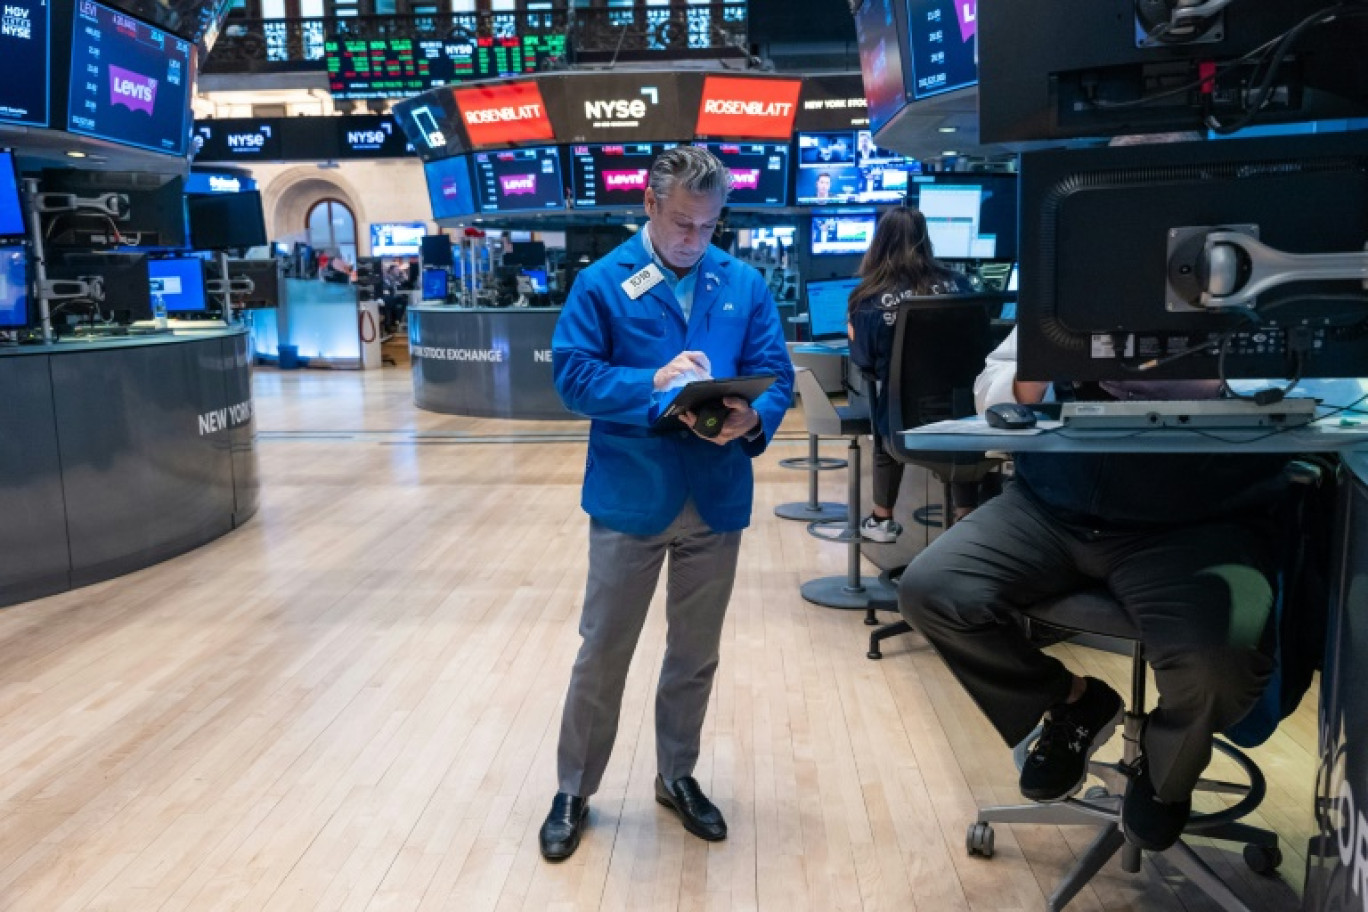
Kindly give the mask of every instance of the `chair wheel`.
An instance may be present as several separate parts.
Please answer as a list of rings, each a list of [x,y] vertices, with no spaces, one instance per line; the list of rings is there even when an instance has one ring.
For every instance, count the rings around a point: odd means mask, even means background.
[[[1276,846],[1269,847],[1249,844],[1243,848],[1243,857],[1248,867],[1255,873],[1266,876],[1270,876],[1276,873],[1276,869],[1281,865],[1283,858],[1280,848]]]
[[[1111,797],[1111,794],[1105,786],[1095,785],[1086,789],[1084,793],[1084,799],[1091,801],[1100,801]]]
[[[975,822],[969,826],[966,837],[966,846],[967,852],[970,856],[979,855],[990,859],[994,854],[994,832],[990,823],[984,822]]]
[[[882,658],[882,654],[880,650],[872,649],[867,652],[867,658],[873,660],[879,660]]]

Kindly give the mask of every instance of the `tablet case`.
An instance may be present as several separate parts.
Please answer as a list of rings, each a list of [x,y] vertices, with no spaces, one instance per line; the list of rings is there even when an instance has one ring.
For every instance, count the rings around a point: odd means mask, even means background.
[[[669,431],[687,428],[678,418],[681,413],[694,410],[702,404],[729,396],[737,396],[751,403],[775,381],[775,375],[764,374],[729,378],[719,378],[691,382],[681,388],[678,394],[653,425],[655,431]]]

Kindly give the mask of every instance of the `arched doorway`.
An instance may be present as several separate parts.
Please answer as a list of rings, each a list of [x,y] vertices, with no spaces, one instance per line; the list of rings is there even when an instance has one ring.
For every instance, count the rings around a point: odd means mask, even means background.
[[[306,219],[306,228],[309,244],[317,251],[338,251],[347,264],[355,266],[357,262],[358,244],[355,215],[344,202],[330,197],[316,202],[308,211]]]

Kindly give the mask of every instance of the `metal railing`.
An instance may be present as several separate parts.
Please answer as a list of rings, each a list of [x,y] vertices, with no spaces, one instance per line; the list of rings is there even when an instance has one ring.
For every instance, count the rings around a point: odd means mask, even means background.
[[[434,14],[430,15],[267,19],[228,18],[203,70],[211,74],[311,71],[324,69],[324,42],[333,39],[382,39],[405,38],[414,40],[558,34],[568,35],[570,62],[610,59],[639,60],[673,57],[746,56],[747,4],[743,1],[630,8],[561,9],[545,11]]]

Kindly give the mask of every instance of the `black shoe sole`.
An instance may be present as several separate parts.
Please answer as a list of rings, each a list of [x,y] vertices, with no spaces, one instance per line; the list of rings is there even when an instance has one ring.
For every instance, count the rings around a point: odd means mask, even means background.
[[[719,842],[728,838],[725,832],[718,834],[701,829],[669,799],[657,793],[655,797],[658,804],[673,811],[685,829],[691,834],[703,840],[710,842]]]
[[[1062,801],[1075,795],[1080,791],[1088,779],[1091,760],[1096,751],[1110,740],[1124,717],[1125,710],[1124,703],[1111,720],[1099,729],[1086,753],[1082,776],[1071,787],[1060,793],[1046,793],[1037,791],[1033,794],[1024,789],[1020,790],[1024,798],[1039,803],[1052,803]]]
[[[543,859],[553,862],[559,862],[569,858],[578,849],[588,816],[588,806],[586,805],[581,814],[567,849],[561,852],[548,851],[544,843],[539,846]]]

